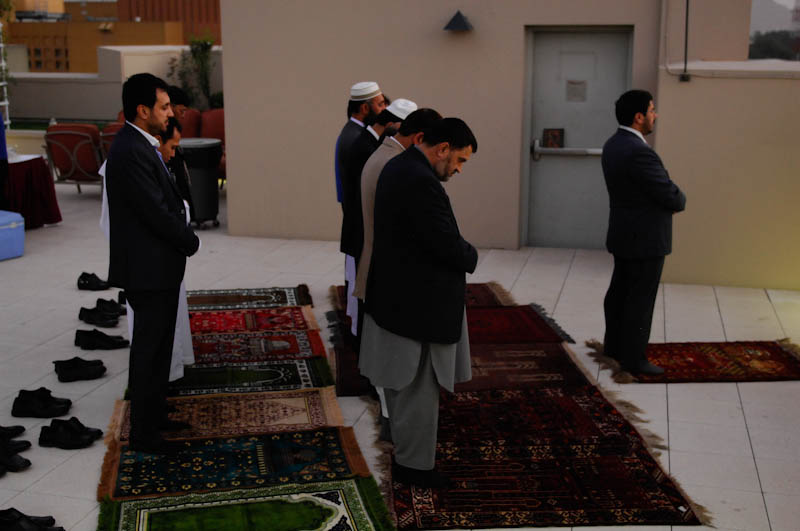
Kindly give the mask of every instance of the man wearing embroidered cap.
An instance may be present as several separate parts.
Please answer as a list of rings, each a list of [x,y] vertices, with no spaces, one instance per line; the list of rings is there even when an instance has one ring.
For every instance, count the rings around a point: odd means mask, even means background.
[[[416,109],[416,104],[408,100],[398,99],[378,114],[373,124],[367,125],[353,143],[348,158],[343,161],[342,185],[343,189],[343,216],[340,251],[353,258],[354,269],[345,272],[348,283],[348,295],[347,314],[352,318],[352,335],[358,335],[360,314],[358,302],[352,294],[357,273],[356,265],[359,261],[363,244],[363,221],[361,207],[361,172],[367,160],[380,144],[381,136],[388,131],[394,134],[405,116]]]

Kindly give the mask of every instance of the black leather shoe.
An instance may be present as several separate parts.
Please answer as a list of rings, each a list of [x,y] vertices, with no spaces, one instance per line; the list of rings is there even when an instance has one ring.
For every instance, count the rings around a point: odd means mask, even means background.
[[[165,419],[159,423],[159,431],[173,432],[191,429],[191,424],[185,422],[169,419]]]
[[[9,440],[5,442],[10,453],[16,454],[23,451],[27,450],[31,447],[31,443],[26,440]]]
[[[13,508],[10,508],[0,511],[0,528],[5,529],[5,526],[10,526],[17,521],[23,518],[26,518],[39,527],[48,527],[56,525],[53,516],[33,516],[27,515]]]
[[[58,425],[63,423],[74,432],[80,434],[87,434],[94,440],[98,440],[103,436],[103,432],[99,429],[86,427],[75,417],[71,417],[69,420],[65,421],[58,419],[53,419],[51,425]]]
[[[90,380],[99,378],[105,374],[106,369],[101,360],[84,360],[78,357],[69,360],[59,361],[54,361],[56,374],[57,373],[59,382],[68,382],[80,380]]]
[[[99,297],[96,302],[96,308],[102,312],[113,315],[119,317],[125,315],[127,311],[125,306],[113,300],[106,300]]]
[[[63,449],[80,449],[88,447],[93,443],[95,439],[87,433],[80,432],[74,429],[65,421],[58,422],[54,419],[50,426],[42,426],[39,438],[39,445],[42,447],[57,447]]]
[[[179,453],[185,446],[183,444],[176,442],[163,439],[151,442],[133,441],[132,440],[127,449],[141,453],[168,456],[173,456]]]
[[[12,416],[17,417],[49,418],[65,415],[69,410],[71,406],[71,401],[67,399],[56,398],[51,395],[50,391],[45,388],[41,388],[35,391],[29,391],[21,390],[13,402],[12,411]]]
[[[107,328],[118,326],[118,317],[115,315],[111,315],[100,311],[95,308],[90,309],[81,307],[79,313],[79,319],[89,324],[92,324],[96,326]]]
[[[7,442],[0,442],[0,466],[4,467],[7,471],[14,472],[18,472],[30,467],[31,463],[28,459],[23,458],[10,450],[7,445]]]
[[[130,342],[119,335],[108,335],[96,329],[90,331],[77,329],[74,344],[84,350],[94,350],[98,349],[105,350],[110,350],[129,347]]]
[[[110,286],[107,281],[101,280],[96,274],[84,272],[79,277],[77,283],[78,289],[83,290],[97,291],[109,289]]]
[[[8,440],[18,436],[25,431],[25,427],[20,425],[15,425],[6,427],[0,426],[0,440]]]
[[[440,473],[436,468],[429,470],[421,470],[403,466],[397,463],[393,459],[392,466],[392,480],[409,485],[413,485],[428,488],[447,488],[450,484],[449,479]]]
[[[643,360],[633,365],[628,365],[622,366],[625,370],[633,374],[656,375],[660,375],[664,373],[664,369],[653,364],[646,360]]]
[[[0,528],[4,531],[64,531],[63,527],[42,526],[35,523],[30,517],[23,515],[22,517],[16,520],[7,526],[0,524]]]

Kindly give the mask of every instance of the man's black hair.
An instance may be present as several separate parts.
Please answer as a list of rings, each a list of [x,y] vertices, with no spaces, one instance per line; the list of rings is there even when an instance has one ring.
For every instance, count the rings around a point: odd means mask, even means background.
[[[435,122],[442,119],[442,116],[435,110],[428,108],[421,108],[409,114],[400,127],[398,131],[398,135],[403,136],[410,136],[421,132],[425,134]]]
[[[165,132],[159,136],[161,137],[162,143],[164,143],[173,138],[175,130],[182,134],[182,127],[179,121],[173,116],[168,119],[168,121]]]
[[[190,103],[188,96],[184,90],[179,87],[174,85],[170,85],[168,89],[168,93],[170,98],[171,105],[184,105],[188,107]]]
[[[619,125],[630,126],[633,124],[636,113],[641,113],[646,115],[649,105],[653,98],[650,92],[643,90],[634,89],[626,92],[619,97],[615,104],[615,114]]]
[[[426,145],[433,146],[445,142],[450,144],[451,149],[461,149],[471,145],[473,153],[477,152],[478,147],[476,138],[470,129],[464,121],[458,118],[448,117],[433,123],[425,136],[423,141]]]
[[[347,117],[350,118],[355,114],[359,113],[363,104],[369,104],[369,100],[362,100],[358,101],[350,100],[349,99],[347,109]]]
[[[130,122],[133,122],[137,115],[137,106],[142,105],[152,109],[155,105],[157,98],[156,91],[160,89],[167,92],[169,87],[163,80],[149,73],[134,74],[123,83],[122,92],[123,108],[125,119]]]

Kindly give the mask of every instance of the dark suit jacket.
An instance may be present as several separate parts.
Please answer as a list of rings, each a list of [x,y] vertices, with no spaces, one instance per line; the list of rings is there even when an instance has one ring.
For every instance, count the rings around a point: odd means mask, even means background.
[[[110,258],[108,279],[111,285],[133,291],[178,289],[183,278],[186,259],[198,250],[199,240],[190,227],[186,225],[185,207],[175,184],[157,155],[155,149],[139,131],[127,124],[116,135],[108,154],[106,179],[110,224]]]
[[[343,167],[344,171],[343,186],[343,217],[340,248],[342,252],[354,257],[357,264],[363,247],[363,217],[361,201],[361,173],[366,162],[379,145],[378,140],[365,127],[352,144],[349,155]]]
[[[374,216],[374,244],[366,298],[366,310],[380,327],[396,334],[423,342],[456,343],[460,337],[464,312],[465,288],[465,273],[475,271],[478,257],[476,249],[461,236],[449,199],[426,157],[419,149],[412,147],[388,162],[380,174],[376,190]]]
[[[672,213],[684,210],[686,198],[682,191],[672,182],[658,155],[636,135],[623,129],[619,129],[605,144],[602,153],[602,165],[610,202],[610,214],[606,245],[609,252],[620,258],[647,258],[665,256],[671,252],[672,234]]]
[[[358,136],[363,132],[364,128],[351,120],[349,118],[343,127],[337,140],[335,150],[335,174],[337,194],[337,201],[343,204],[343,191],[342,184],[344,172],[343,166],[349,155],[353,143]]]

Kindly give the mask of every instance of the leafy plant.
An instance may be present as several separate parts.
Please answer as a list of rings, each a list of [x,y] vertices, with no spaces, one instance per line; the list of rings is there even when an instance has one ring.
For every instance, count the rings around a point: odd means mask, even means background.
[[[211,53],[214,42],[213,38],[208,34],[202,37],[191,37],[189,51],[184,51],[177,57],[169,60],[169,70],[167,76],[172,82],[179,85],[187,95],[190,101],[190,105],[200,110],[204,110],[214,106],[212,101],[216,95],[211,95],[210,82],[211,71],[215,65],[211,59]]]

